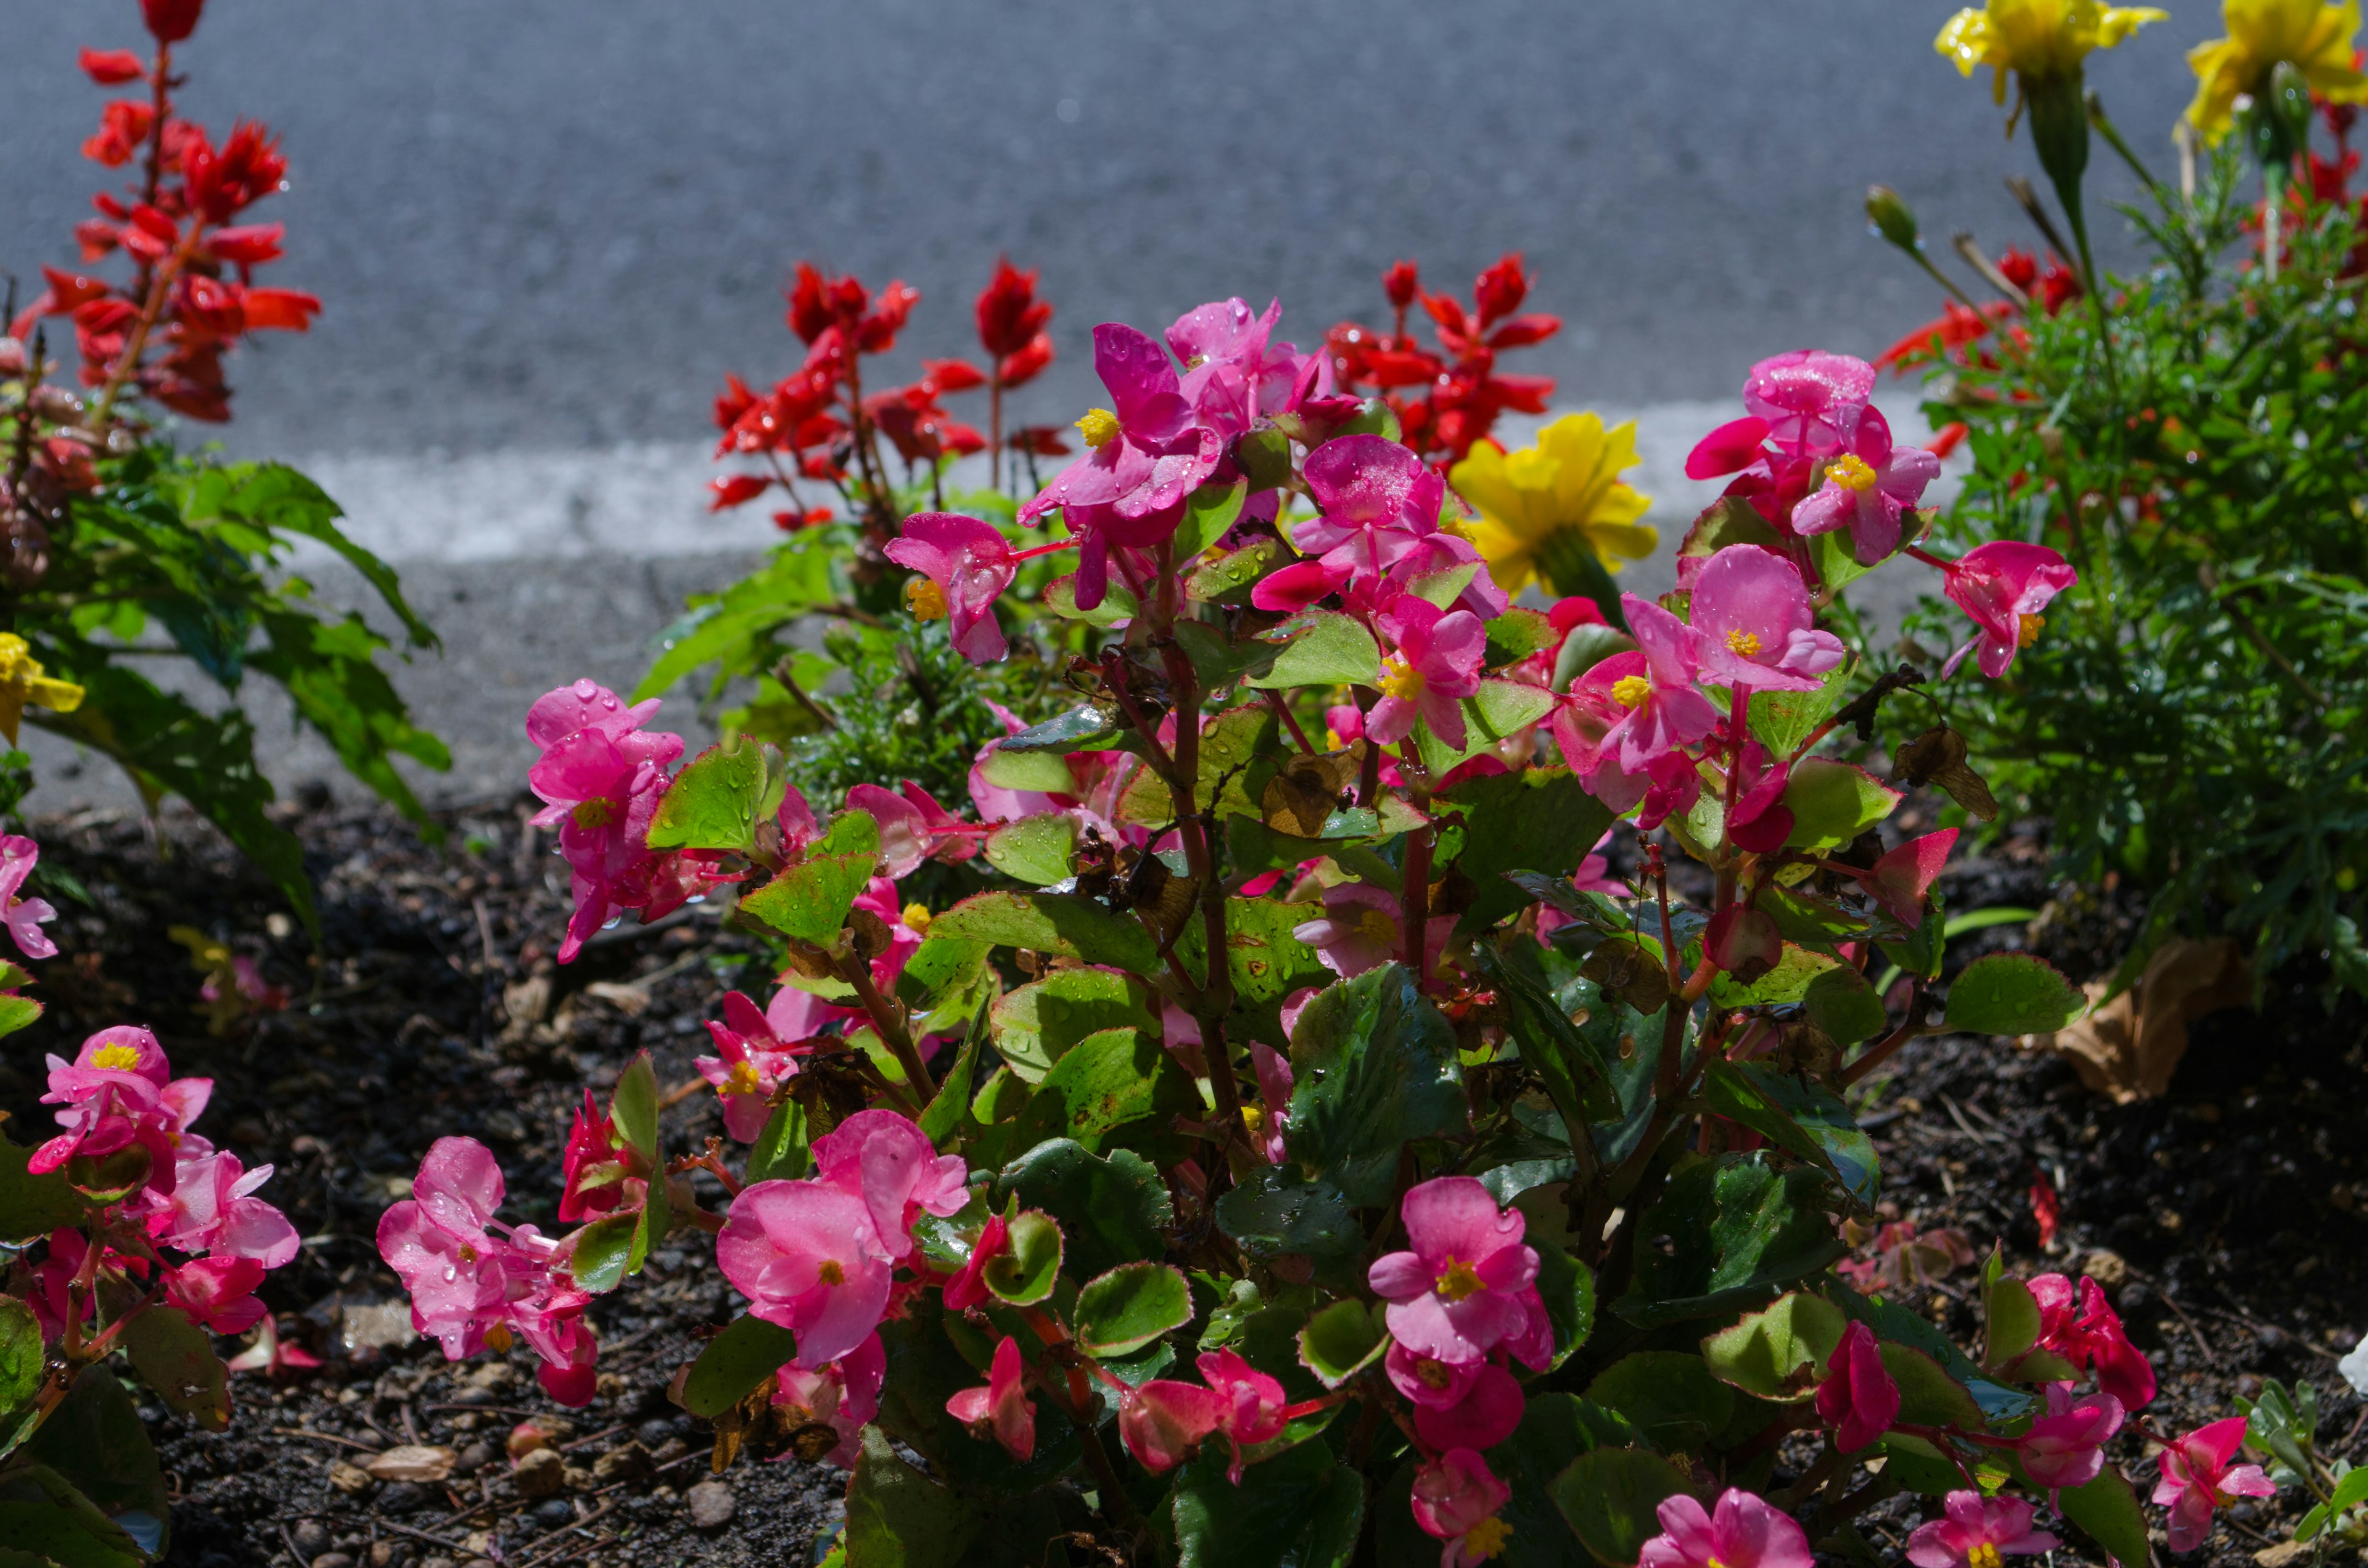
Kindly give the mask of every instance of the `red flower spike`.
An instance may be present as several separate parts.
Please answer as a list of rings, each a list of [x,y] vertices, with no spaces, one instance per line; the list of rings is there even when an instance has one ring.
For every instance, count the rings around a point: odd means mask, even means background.
[[[1531,346],[1557,334],[1562,324],[1560,318],[1546,314],[1532,313],[1514,316],[1507,320],[1487,336],[1486,343],[1492,350]]]
[[[80,67],[92,81],[102,87],[112,87],[144,79],[147,66],[139,56],[129,51],[99,51],[85,47],[79,51],[78,62]]]
[[[278,223],[221,228],[206,238],[206,248],[221,260],[243,267],[261,265],[281,259],[285,225]]]
[[[990,357],[1002,361],[1031,348],[1053,315],[1053,306],[1037,299],[1038,270],[1018,271],[1005,256],[998,258],[996,272],[975,301],[975,319],[981,346]]]
[[[1054,358],[1054,347],[1049,335],[1040,334],[1019,350],[1003,358],[997,367],[998,378],[1003,387],[1008,390],[1026,384],[1042,372]]]
[[[859,353],[882,354],[893,350],[897,336],[908,320],[911,311],[921,298],[918,290],[898,279],[893,279],[872,301],[871,309],[860,316],[854,335]]]
[[[932,385],[938,394],[956,393],[972,390],[986,384],[986,374],[962,359],[923,359],[925,384]]]
[[[261,288],[245,290],[244,298],[246,332],[267,330],[308,331],[313,317],[319,314],[323,307],[318,297],[306,292],[280,289]]]
[[[708,510],[712,513],[743,505],[764,494],[772,482],[765,477],[748,473],[717,477],[710,482],[712,496]]]
[[[1411,306],[1419,292],[1419,282],[1417,264],[1413,260],[1401,259],[1391,266],[1383,274],[1383,286],[1386,296],[1395,311],[1404,312]]]
[[[145,145],[154,124],[154,110],[148,103],[133,100],[112,100],[104,107],[100,129],[82,144],[82,155],[108,168],[125,165]]]
[[[1531,284],[1523,270],[1520,252],[1508,253],[1476,278],[1474,298],[1478,312],[1477,329],[1484,330],[1519,310]]]
[[[141,0],[144,22],[149,31],[160,43],[170,44],[180,42],[190,36],[199,23],[203,0]]]

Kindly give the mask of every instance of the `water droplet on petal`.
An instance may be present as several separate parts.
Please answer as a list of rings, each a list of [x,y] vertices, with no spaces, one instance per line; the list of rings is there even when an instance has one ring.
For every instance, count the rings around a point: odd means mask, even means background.
[[[573,689],[579,699],[588,701],[598,694],[599,689],[596,683],[587,678],[582,678],[575,683]]]

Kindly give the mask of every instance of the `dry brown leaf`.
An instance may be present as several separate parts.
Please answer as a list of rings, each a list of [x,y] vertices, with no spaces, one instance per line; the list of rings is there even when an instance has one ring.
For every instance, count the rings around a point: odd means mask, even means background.
[[[2022,1037],[2025,1049],[2048,1050],[2069,1059],[2085,1085],[2123,1104],[2164,1094],[2189,1045],[2188,1026],[2207,1013],[2248,1002],[2253,994],[2250,965],[2232,937],[2205,939],[2174,938],[2157,951],[2135,985],[2100,1006],[2108,983],[2092,982],[2086,987],[2091,1008],[2078,1023],[2052,1034]]]
[[[373,1456],[362,1466],[372,1478],[381,1482],[438,1483],[450,1477],[457,1460],[453,1449],[438,1445],[401,1445]]]
[[[591,983],[585,988],[586,995],[606,1002],[630,1017],[638,1017],[647,1009],[652,1000],[650,992],[643,986],[620,983],[603,981]]]

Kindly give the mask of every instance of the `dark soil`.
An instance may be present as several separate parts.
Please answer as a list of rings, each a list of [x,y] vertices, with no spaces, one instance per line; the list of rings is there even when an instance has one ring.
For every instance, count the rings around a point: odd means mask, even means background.
[[[687,1494],[707,1477],[705,1431],[666,1401],[666,1381],[737,1303],[703,1245],[659,1252],[648,1279],[595,1305],[604,1392],[564,1432],[569,1484],[549,1501],[518,1497],[501,1445],[515,1422],[562,1414],[541,1392],[526,1353],[448,1369],[434,1343],[415,1338],[371,1236],[435,1136],[465,1132],[493,1148],[509,1178],[508,1216],[552,1225],[565,1127],[586,1083],[604,1087],[639,1048],[654,1052],[664,1085],[686,1084],[707,1039],[699,1023],[728,985],[765,992],[749,948],[698,915],[608,933],[565,971],[547,959],[568,909],[563,872],[507,805],[451,813],[440,850],[381,812],[317,810],[297,821],[320,887],[327,958],[320,963],[268,885],[199,824],[169,817],[165,844],[136,821],[85,817],[39,825],[46,863],[80,879],[92,903],[58,896],[60,958],[40,966],[48,1017],[7,1041],[0,1096],[23,1138],[48,1125],[40,1062],[108,1023],[144,1021],[163,1037],[176,1071],[217,1079],[202,1131],[279,1175],[265,1190],[308,1238],[302,1256],[265,1286],[282,1335],[324,1360],[319,1370],[235,1380],[240,1406],[228,1434],[204,1436],[157,1409],[151,1423],[179,1497],[170,1563],[209,1568],[279,1563],[440,1568],[497,1552],[507,1565],[802,1563],[839,1517],[840,1472],[826,1465],[741,1462],[722,1479],[735,1505],[728,1523],[697,1528]],[[1920,1227],[1955,1226],[2023,1272],[2087,1270],[2105,1280],[2163,1386],[2149,1416],[2178,1430],[2226,1415],[2265,1377],[2318,1385],[2322,1452],[2358,1456],[2363,1406],[2333,1369],[2368,1326],[2362,1241],[2368,1240],[2368,1015],[2348,999],[2328,1014],[2316,976],[2273,985],[2266,1010],[2206,1018],[2167,1099],[2117,1108],[2082,1089],[2066,1065],[2001,1041],[1942,1036],[1911,1045],[1882,1076],[1864,1110],[1883,1153],[1886,1200]],[[2048,888],[2036,842],[2021,837],[1952,875],[1950,908],[2049,905],[2033,940],[2079,978],[2121,949],[2135,911],[2126,896]],[[256,958],[295,1003],[210,1037],[177,924],[196,926]],[[458,1449],[460,1468],[445,1483],[336,1487],[332,1469],[414,1440]],[[2208,1555],[2231,1563],[2278,1540],[2301,1506],[2291,1497],[2238,1505]],[[1912,1295],[1962,1343],[1977,1330],[1968,1269]],[[692,1093],[668,1115],[674,1142],[721,1131],[710,1096]],[[2043,1169],[2061,1195],[2060,1233],[2044,1253],[2028,1191]],[[1903,1499],[1869,1518],[1868,1538],[1887,1561],[1916,1517]],[[1956,957],[2026,940],[2009,925],[1971,937]],[[2153,1468],[2130,1438],[2118,1458],[2150,1490]]]

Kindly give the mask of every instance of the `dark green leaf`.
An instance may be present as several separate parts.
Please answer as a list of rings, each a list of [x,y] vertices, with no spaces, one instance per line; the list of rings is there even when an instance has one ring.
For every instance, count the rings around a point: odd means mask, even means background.
[[[1733,1391],[1713,1374],[1701,1355],[1674,1351],[1640,1351],[1628,1356],[1600,1372],[1585,1392],[1587,1399],[1620,1414],[1648,1441],[1665,1452],[1696,1451],[1727,1426],[1736,1407]]]
[[[156,1455],[128,1392],[104,1366],[91,1366],[81,1371],[66,1396],[18,1455],[51,1468],[96,1512],[86,1517],[105,1529],[110,1522],[124,1548],[152,1558],[162,1557],[169,1542],[170,1499]]]
[[[1528,901],[1523,889],[1507,880],[1506,872],[1532,872],[1565,881],[1614,820],[1611,810],[1588,793],[1575,775],[1563,768],[1532,767],[1462,781],[1438,798],[1442,806],[1463,813],[1460,845],[1452,862],[1478,891],[1459,921],[1458,935],[1470,935],[1518,912]]]
[[[1098,1156],[1073,1140],[1060,1139],[1038,1144],[999,1172],[991,1199],[997,1210],[1014,1197],[1023,1205],[1043,1210],[1060,1222],[1072,1267],[1080,1276],[1094,1277],[1128,1261],[1159,1256],[1166,1250],[1162,1229],[1174,1221],[1169,1193],[1156,1166],[1131,1151],[1121,1149]]]
[[[2065,1517],[2082,1528],[2117,1562],[2131,1565],[2147,1562],[2148,1533],[2146,1517],[2132,1485],[2110,1460],[2098,1477],[2084,1485],[2060,1493],[2055,1501]]]
[[[1897,1421],[1914,1426],[1959,1427],[1978,1432],[1984,1426],[1984,1414],[1966,1389],[1949,1375],[1933,1358],[1912,1346],[1885,1342],[1878,1346],[1884,1368],[1898,1390],[1901,1401]]]
[[[587,1223],[578,1232],[569,1265],[577,1286],[596,1294],[615,1290],[628,1274],[640,1221],[639,1210],[611,1215]]]
[[[1220,1229],[1253,1258],[1269,1259],[1297,1253],[1319,1259],[1342,1259],[1361,1252],[1366,1239],[1340,1189],[1328,1181],[1309,1181],[1289,1168],[1263,1166],[1219,1199],[1215,1210]]]
[[[1239,1487],[1227,1480],[1228,1457],[1222,1442],[1212,1442],[1178,1474],[1171,1513],[1183,1568],[1346,1568],[1355,1550],[1363,1517],[1363,1484],[1354,1471],[1336,1463],[1326,1444],[1304,1442],[1246,1470]]]
[[[1874,1147],[1842,1101],[1821,1085],[1752,1063],[1732,1064],[1714,1055],[1705,1065],[1702,1096],[1713,1110],[1762,1134],[1780,1146],[1825,1168],[1857,1204],[1870,1209],[1877,1197],[1879,1173]]]
[[[1486,640],[1485,667],[1493,671],[1555,646],[1561,639],[1549,618],[1543,612],[1517,606],[1486,623]]]
[[[1656,1453],[1635,1448],[1599,1448],[1578,1457],[1556,1477],[1549,1490],[1554,1502],[1571,1529],[1601,1563],[1616,1568],[1635,1563],[1645,1542],[1662,1532],[1656,1511],[1662,1500],[1691,1489],[1686,1474]]]
[[[1381,1357],[1390,1342],[1379,1305],[1369,1307],[1360,1301],[1347,1300],[1333,1302],[1311,1318],[1298,1337],[1300,1363],[1313,1372],[1326,1388],[1335,1390]]]
[[[1672,1177],[1660,1200],[1639,1218],[1634,1286],[1614,1306],[1620,1316],[1642,1327],[1726,1312],[1772,1297],[1778,1288],[1818,1271],[1847,1251],[1827,1217],[1827,1177],[1814,1168],[1778,1169],[1761,1153],[1722,1156],[1690,1166]]]
[[[1562,1248],[1542,1241],[1536,1247],[1541,1262],[1536,1283],[1554,1333],[1554,1347],[1551,1367],[1557,1368],[1586,1343],[1591,1333],[1595,1319],[1596,1290],[1593,1273],[1569,1256]]]
[[[40,1383],[46,1357],[40,1323],[25,1301],[11,1296],[0,1296],[0,1413],[13,1412],[30,1399]]]
[[[32,1151],[0,1137],[0,1240],[21,1244],[81,1222],[89,1209],[85,1199],[74,1190],[62,1169],[36,1176],[28,1168]]]
[[[874,1425],[862,1429],[860,1452],[846,1493],[845,1568],[960,1568],[966,1561],[986,1517],[987,1507],[936,1483],[896,1454],[886,1434]]]
[[[996,1297],[1010,1305],[1030,1306],[1049,1297],[1055,1287],[1063,1256],[1062,1230],[1050,1217],[1035,1210],[1022,1210],[1009,1221],[1008,1250],[991,1259],[982,1272],[982,1279]]]
[[[1999,953],[1978,958],[1951,983],[1944,1022],[1950,1028],[1976,1034],[2001,1035],[2050,1032],[2067,1027],[2087,1007],[2087,997],[2047,961],[2027,953]]]
[[[682,1407],[690,1415],[706,1421],[734,1407],[797,1355],[794,1334],[757,1316],[745,1314],[734,1319],[702,1349],[686,1377],[681,1395]]]
[[[1804,997],[1809,1019],[1844,1049],[1882,1033],[1888,1025],[1888,1015],[1879,994],[1859,971],[1845,965],[1818,975],[1811,983]]]
[[[1794,1291],[1702,1341],[1703,1359],[1713,1374],[1760,1399],[1793,1403],[1812,1397],[1816,1381],[1846,1332],[1847,1320],[1839,1310],[1816,1295]]]
[[[1393,962],[1331,987],[1310,1001],[1298,1017],[1291,1049],[1295,1080],[1285,1139],[1290,1160],[1306,1177],[1331,1182],[1351,1206],[1386,1200],[1404,1143],[1412,1139],[1450,1135],[1466,1129],[1468,1113],[1452,1027],[1417,990],[1405,967]]]
[[[1039,753],[1060,756],[1068,753],[1105,749],[1120,736],[1119,722],[1110,710],[1087,704],[998,742],[998,750],[1017,754]]]
[[[1196,601],[1230,606],[1247,605],[1252,589],[1262,578],[1289,562],[1292,552],[1278,539],[1259,538],[1208,564],[1190,571],[1185,581],[1187,597]]]
[[[1116,915],[1089,898],[1076,894],[989,892],[974,895],[932,920],[932,933],[1071,958],[1141,974],[1150,974],[1159,968],[1157,945],[1133,918]]]
[[[1145,1261],[1124,1264],[1087,1282],[1079,1292],[1072,1324],[1079,1348],[1099,1359],[1128,1357],[1162,1335],[1185,1325],[1192,1317],[1188,1283],[1181,1272],[1165,1264]]]
[[[153,1304],[125,1320],[120,1339],[131,1363],[142,1380],[172,1411],[191,1416],[206,1430],[219,1432],[227,1429],[231,1408],[226,1369],[212,1347],[211,1338],[177,1308]]]
[[[807,1176],[813,1167],[809,1125],[803,1106],[793,1098],[786,1098],[771,1111],[748,1156],[743,1182],[749,1184],[770,1179],[799,1179]]]
[[[647,1051],[639,1052],[619,1078],[611,1098],[610,1115],[620,1137],[653,1169],[659,1164],[658,1090],[655,1070]]]
[[[1518,937],[1501,949],[1484,941],[1473,950],[1481,975],[1497,993],[1507,1013],[1507,1026],[1518,1046],[1521,1062],[1535,1074],[1568,1129],[1615,1119],[1621,1110],[1607,1068],[1593,1044],[1572,1023],[1547,988],[1533,944]]]
[[[47,1502],[0,1501],[0,1539],[11,1543],[0,1563],[0,1568],[15,1568],[8,1561],[31,1568],[137,1568],[142,1559],[102,1543],[67,1510]]]
[[[987,1008],[982,1004],[953,1062],[938,1086],[933,1098],[917,1122],[932,1144],[943,1149],[961,1127],[973,1097],[973,1086],[979,1052],[987,1037]]]

